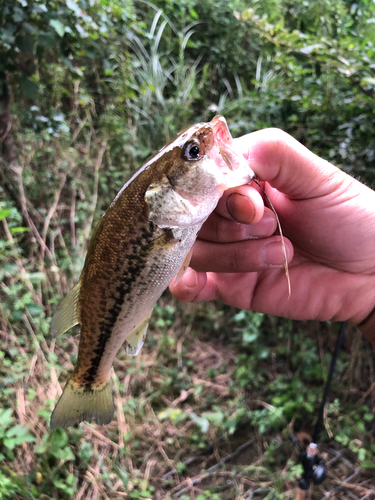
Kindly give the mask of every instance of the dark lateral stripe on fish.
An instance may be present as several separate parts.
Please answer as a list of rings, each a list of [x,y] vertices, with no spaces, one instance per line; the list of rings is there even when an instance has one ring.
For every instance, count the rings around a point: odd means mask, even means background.
[[[122,264],[122,272],[118,273],[119,280],[114,292],[110,298],[116,302],[111,307],[107,312],[105,318],[100,324],[100,333],[97,339],[96,347],[92,351],[93,356],[89,361],[90,365],[83,373],[79,374],[79,379],[86,388],[90,389],[95,380],[106,346],[111,337],[113,329],[117,321],[127,296],[130,297],[133,286],[137,283],[137,279],[148,262],[150,250],[149,246],[153,241],[153,237],[155,230],[154,224],[150,223],[150,230],[143,227],[141,230],[142,234],[141,240],[131,240],[129,246],[133,251]],[[147,283],[144,283],[144,287],[147,287]]]

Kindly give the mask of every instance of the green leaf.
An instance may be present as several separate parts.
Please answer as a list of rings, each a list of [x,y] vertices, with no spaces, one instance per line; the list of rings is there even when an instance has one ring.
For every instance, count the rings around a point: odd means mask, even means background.
[[[371,77],[367,77],[365,78],[361,81],[361,85],[375,85],[375,78]]]
[[[15,6],[13,12],[13,21],[18,24],[19,23],[25,19],[26,15],[25,11],[24,11],[20,8]]]
[[[150,496],[150,492],[146,490],[147,491],[144,491],[138,492],[139,496],[143,498],[149,498]]]
[[[2,428],[9,426],[14,420],[13,415],[12,417],[13,411],[10,407],[9,409],[4,410],[0,409],[0,424]]]
[[[245,344],[249,344],[253,342],[258,339],[259,334],[257,332],[255,333],[250,333],[245,331],[243,334],[243,341]]]
[[[158,413],[158,417],[161,421],[168,418],[175,424],[182,421],[187,418],[187,414],[181,409],[177,408],[168,408]]]
[[[365,459],[361,464],[361,468],[375,468],[375,462],[370,459]]]
[[[21,35],[23,36],[18,36],[16,39],[16,43],[17,47],[21,50],[21,52],[25,54],[33,51],[33,39],[28,35]]]
[[[81,445],[79,450],[78,455],[83,462],[88,463],[94,454],[94,450],[92,445],[91,443],[87,441],[83,441]]]
[[[189,415],[192,420],[198,425],[202,433],[206,433],[209,428],[209,423],[207,419],[203,417],[199,417],[199,416],[192,412]]]
[[[73,461],[75,458],[74,454],[68,446],[65,447],[61,449],[51,449],[51,452],[55,457],[60,459],[64,461]]]
[[[83,17],[82,14],[82,12],[77,3],[72,0],[66,0],[66,3],[67,7],[75,13],[77,17]]]
[[[0,210],[0,220],[2,220],[8,216],[10,214],[11,210],[12,209],[4,209]]]
[[[223,412],[219,410],[218,411],[212,412],[206,412],[202,413],[202,417],[209,421],[211,424],[215,425],[219,425],[222,423],[224,416]]]
[[[35,14],[39,14],[43,12],[47,12],[48,10],[46,6],[41,4],[36,4],[34,3],[32,7],[32,12]]]
[[[30,230],[30,228],[26,227],[13,227],[15,228],[11,228],[10,231],[12,235],[14,234],[26,232]]]
[[[27,308],[30,313],[33,317],[39,316],[43,311],[43,309],[39,304],[29,303],[31,304],[27,304]]]
[[[38,87],[36,83],[28,79],[29,78],[22,77],[20,81],[20,86],[21,90],[25,95],[29,99],[33,100],[36,98]]]
[[[50,26],[54,28],[58,35],[61,37],[64,35],[65,31],[65,26],[58,20],[54,19],[49,21]]]
[[[68,475],[68,478],[64,481],[59,480],[61,479],[56,478],[53,480],[53,484],[58,488],[60,489],[66,493],[70,496],[73,494],[74,490],[74,488],[68,485],[70,484],[68,483],[72,484],[71,481]],[[72,474],[73,478],[75,477]]]
[[[54,449],[59,449],[65,447],[68,443],[68,437],[66,431],[62,429],[56,429],[56,430],[52,432],[50,438],[51,448]]]
[[[31,282],[34,283],[38,283],[45,280],[46,278],[46,277],[45,273],[41,272],[35,272],[33,273],[29,273],[28,276]]]
[[[14,34],[15,33],[17,29],[17,25],[9,23],[7,23],[2,27],[0,31],[0,39],[4,42],[9,45],[13,44],[15,39]]]
[[[199,17],[196,11],[192,8],[188,10],[190,11],[189,12],[192,17],[192,18],[197,20]]]
[[[24,22],[22,25],[22,26],[26,33],[33,34],[37,31],[35,27],[30,24],[31,23]]]

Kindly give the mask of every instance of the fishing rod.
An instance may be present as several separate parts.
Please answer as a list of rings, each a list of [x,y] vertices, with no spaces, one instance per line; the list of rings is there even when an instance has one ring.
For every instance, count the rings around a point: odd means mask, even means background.
[[[321,484],[325,479],[327,475],[327,469],[324,460],[319,456],[317,443],[323,423],[324,415],[324,411],[330,389],[336,362],[343,343],[344,333],[347,324],[345,320],[341,326],[334,354],[331,361],[327,382],[324,391],[317,420],[315,426],[312,441],[305,447],[300,443],[294,434],[289,435],[291,439],[300,448],[299,460],[303,467],[304,472],[298,483],[295,500],[304,500],[312,481],[316,485]],[[272,203],[261,184],[259,178],[252,179],[261,189],[270,207],[275,215],[278,227],[281,237],[282,248],[284,257],[284,264],[288,285],[289,297],[290,295],[290,282],[284,242],[280,221]]]
[[[302,476],[298,481],[298,486],[296,493],[295,500],[304,500],[311,483],[318,485],[324,481],[327,475],[327,468],[324,460],[319,455],[317,442],[322,428],[324,416],[324,410],[329,392],[337,359],[342,346],[345,330],[347,323],[344,321],[341,326],[335,350],[331,362],[327,382],[324,391],[317,420],[315,426],[312,441],[305,448],[299,441],[294,434],[289,435],[291,439],[300,449],[299,460],[302,465],[304,471]]]

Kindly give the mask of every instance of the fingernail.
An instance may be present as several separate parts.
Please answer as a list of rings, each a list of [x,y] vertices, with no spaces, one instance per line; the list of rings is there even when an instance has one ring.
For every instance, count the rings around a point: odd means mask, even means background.
[[[252,238],[269,236],[273,234],[277,226],[275,218],[272,213],[265,212],[263,218],[258,223],[251,225],[246,225],[246,233],[248,237]]]
[[[280,242],[271,242],[263,249],[262,258],[265,264],[271,265],[275,265],[279,266],[284,264],[284,258],[282,250],[282,246]]]
[[[232,193],[227,199],[226,205],[229,213],[233,219],[243,223],[251,224],[251,223],[255,216],[255,210],[253,202],[247,197],[239,193]],[[250,219],[248,216],[250,213]]]
[[[188,268],[184,274],[181,279],[182,284],[186,287],[189,288],[193,288],[197,286],[198,284],[198,277],[196,271],[191,268]]]
[[[276,222],[274,214],[267,211],[265,211],[260,223],[269,224],[273,226],[275,226],[275,230],[276,228]]]

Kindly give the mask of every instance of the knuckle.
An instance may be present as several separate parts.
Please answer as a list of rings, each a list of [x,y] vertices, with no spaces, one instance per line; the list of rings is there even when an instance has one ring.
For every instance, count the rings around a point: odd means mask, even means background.
[[[228,256],[229,258],[228,263],[228,267],[230,272],[240,272],[242,267],[243,262],[242,261],[242,252],[240,253],[237,246],[236,247],[232,249]]]

